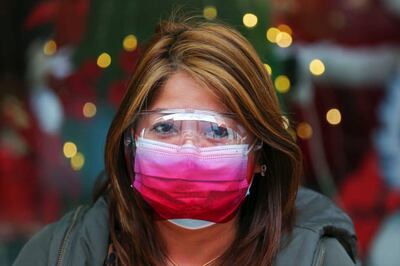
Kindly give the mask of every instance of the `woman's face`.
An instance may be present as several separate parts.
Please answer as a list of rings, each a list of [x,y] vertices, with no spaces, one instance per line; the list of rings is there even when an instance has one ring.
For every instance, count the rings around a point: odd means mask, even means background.
[[[229,110],[226,109],[223,104],[216,95],[212,93],[210,88],[205,88],[184,72],[179,71],[174,73],[158,91],[150,104],[148,110],[167,109],[189,109],[204,110],[222,113],[229,113]],[[259,166],[254,166],[254,152],[251,151],[248,155],[248,180],[250,181],[253,171],[259,172]],[[254,137],[250,135],[246,137],[248,144],[254,141]]]

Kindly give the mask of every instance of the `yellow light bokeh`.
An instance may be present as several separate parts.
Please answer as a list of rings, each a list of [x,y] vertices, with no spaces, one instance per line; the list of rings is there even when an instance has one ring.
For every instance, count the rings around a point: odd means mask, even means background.
[[[291,36],[287,32],[283,32],[281,31],[277,34],[276,38],[276,42],[278,46],[282,48],[286,48],[290,46],[292,44],[293,40]]]
[[[90,118],[95,116],[97,111],[96,105],[95,104],[91,102],[88,102],[84,104],[83,109],[83,114],[86,118]]]
[[[317,76],[322,75],[325,71],[325,66],[323,62],[319,59],[315,59],[311,61],[309,65],[309,69],[312,74]]]
[[[123,41],[123,47],[126,51],[130,52],[135,50],[137,47],[137,39],[135,35],[131,34],[125,37]]]
[[[107,68],[111,63],[111,56],[107,53],[103,52],[105,53],[100,54],[98,58],[97,59],[97,65],[101,68]]]
[[[211,20],[215,19],[216,18],[218,13],[216,7],[214,6],[206,6],[203,10],[203,15],[206,19]]]
[[[85,158],[83,154],[79,152],[74,156],[72,157],[70,163],[73,170],[78,171],[82,169],[84,165],[85,161]]]
[[[293,33],[292,29],[290,28],[291,27],[285,24],[281,24],[277,27],[279,31],[289,33],[287,34],[292,35]]]
[[[281,93],[287,93],[290,89],[291,84],[289,78],[285,75],[279,75],[275,80],[274,82],[276,90]]]
[[[279,29],[274,27],[272,27],[267,30],[266,35],[267,40],[271,42],[272,43],[276,43],[276,39],[279,32],[280,33]]]
[[[54,40],[50,40],[46,42],[43,47],[43,53],[48,56],[54,55],[57,51],[57,45],[55,41]]]
[[[331,108],[326,114],[326,119],[329,124],[334,125],[338,125],[341,121],[341,114],[339,110],[335,108]]]
[[[269,74],[270,75],[272,75],[272,69],[270,65],[265,63],[264,66]]]
[[[65,157],[67,158],[71,158],[76,155],[77,151],[77,146],[72,142],[65,142],[63,146],[63,152]]]
[[[296,131],[296,132],[299,137],[300,138],[306,140],[311,138],[313,133],[313,129],[312,129],[311,125],[306,122],[302,122],[297,126]]]
[[[243,17],[243,24],[248,28],[254,28],[257,24],[258,23],[258,19],[256,15],[251,13],[246,13]]]

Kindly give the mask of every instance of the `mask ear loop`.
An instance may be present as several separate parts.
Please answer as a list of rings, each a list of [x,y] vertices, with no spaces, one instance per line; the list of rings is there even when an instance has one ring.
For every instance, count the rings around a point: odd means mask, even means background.
[[[263,146],[263,141],[262,141],[258,139],[256,139],[250,146],[247,150],[246,155],[247,155],[252,151],[256,151],[260,150]]]
[[[124,155],[129,177],[131,181],[130,187],[133,189],[133,179],[135,174],[134,173],[133,165],[134,155],[136,152],[136,141],[135,130],[134,130],[136,122],[135,122],[138,118],[138,117],[141,112],[139,111],[134,117],[131,121],[131,122],[128,128],[124,131],[123,135]],[[143,137],[144,132],[144,128],[139,135]]]
[[[266,175],[267,168],[266,164],[263,164],[261,165],[260,174],[263,177],[267,176]],[[258,144],[256,143],[254,148],[255,152],[256,150],[260,150],[262,148],[263,144],[262,140],[261,142],[260,140]]]
[[[263,146],[263,141],[258,139],[256,139],[250,146],[247,151],[246,155],[247,155],[251,152],[249,151],[256,151],[260,150]],[[266,165],[264,163],[261,167],[261,175],[264,176],[265,174],[266,169]],[[251,182],[248,189],[246,193],[246,196],[250,195],[250,189],[254,180],[254,178],[252,178]],[[265,170],[263,173],[263,169],[265,168]]]
[[[134,157],[135,149],[135,141],[133,133],[133,129],[130,127],[125,130],[125,131],[123,135],[124,151],[124,155],[129,177],[131,180],[131,188],[133,188],[132,181],[134,175],[133,171],[132,162]]]
[[[267,167],[265,163],[261,165],[260,174],[263,177],[267,176],[266,175]],[[262,142],[254,149],[258,150],[262,148],[263,144],[263,142]]]
[[[263,141],[257,139],[249,148],[247,152],[247,155],[251,150],[256,151],[260,150],[263,146]],[[263,177],[267,176],[266,175],[267,168],[266,164],[263,164],[261,165],[260,174]]]

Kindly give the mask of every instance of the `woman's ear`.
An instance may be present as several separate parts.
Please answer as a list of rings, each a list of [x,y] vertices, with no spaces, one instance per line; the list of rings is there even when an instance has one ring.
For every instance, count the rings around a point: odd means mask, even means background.
[[[257,162],[255,166],[255,173],[262,175],[260,176],[265,176],[266,174],[267,169],[266,164],[261,164]]]

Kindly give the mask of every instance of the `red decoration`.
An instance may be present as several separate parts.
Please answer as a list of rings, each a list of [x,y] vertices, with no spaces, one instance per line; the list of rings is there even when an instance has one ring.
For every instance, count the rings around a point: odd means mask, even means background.
[[[83,112],[83,107],[86,102],[96,102],[97,97],[95,88],[102,71],[97,65],[95,61],[85,61],[80,68],[67,78],[61,80],[51,76],[49,78],[50,87],[54,89],[59,96],[63,105],[66,114],[79,119],[84,119]]]
[[[60,4],[55,22],[55,40],[59,45],[70,44],[79,44],[81,37],[85,32],[87,15],[90,5],[89,0],[57,0]]]
[[[338,196],[341,200],[342,206],[349,214],[354,222],[359,240],[360,248],[362,255],[367,253],[370,243],[384,218],[400,207],[400,192],[392,189],[384,183],[380,170],[376,153],[371,150],[365,157],[357,170],[346,178],[342,185]]]
[[[275,10],[277,15],[274,24],[278,25],[282,23],[288,24],[293,30],[294,36],[294,41],[301,42],[319,42],[322,40],[327,40],[350,46],[367,45],[376,45],[384,43],[400,43],[400,33],[397,26],[400,25],[400,18],[394,15],[383,6],[382,1],[376,0],[350,1],[341,1],[329,0],[325,1],[315,0],[299,0],[295,1],[287,0],[275,0],[272,5]]]
[[[25,21],[25,27],[29,30],[42,25],[45,24],[49,24],[54,23],[55,18],[57,11],[59,7],[59,3],[55,1],[47,1],[45,2],[39,3],[32,11]]]
[[[124,80],[119,80],[112,83],[109,88],[108,95],[108,100],[114,107],[118,108],[123,97],[127,89],[129,83],[129,79],[122,79]],[[138,48],[131,52],[123,51],[120,56],[119,61],[121,68],[126,76],[129,76],[134,70],[138,61],[140,49]]]
[[[141,50],[142,49],[138,48],[131,52],[123,51],[122,52],[119,58],[119,61],[121,68],[125,73],[125,74],[130,75],[136,67],[136,65],[138,61]]]
[[[58,135],[49,135],[40,130],[28,105],[16,99],[9,102],[3,103],[0,113],[0,118],[3,122],[0,127],[0,131],[7,134],[0,134],[0,224],[8,228],[8,232],[0,232],[3,237],[12,238],[17,234],[25,233],[30,234],[38,229],[37,226],[51,222],[59,218],[62,206],[61,200],[62,194],[66,194],[70,197],[77,197],[79,193],[79,183],[76,175],[69,166],[62,154],[62,142]]]
[[[109,88],[107,97],[109,102],[116,108],[118,108],[125,93],[127,88],[128,81],[122,80],[118,81],[117,81],[111,84],[110,88]]]
[[[85,30],[87,14],[89,9],[90,4],[89,0],[50,0],[38,4],[33,10],[26,20],[25,23],[25,27],[29,30],[47,24],[55,25],[55,40],[58,45],[61,46],[65,44],[78,44]]]

